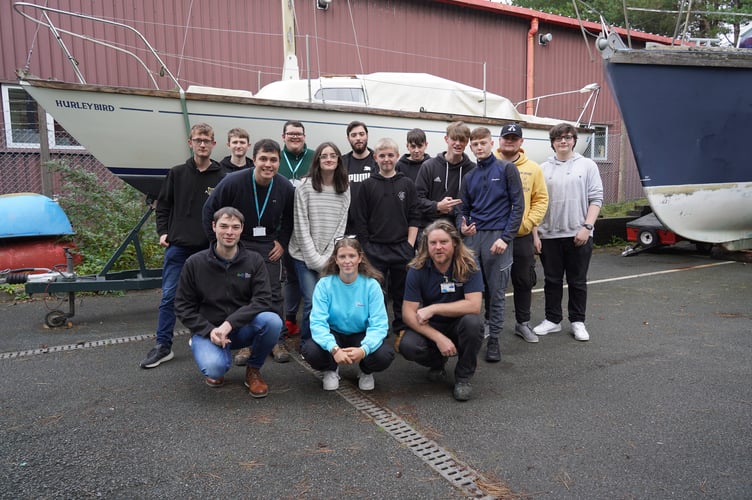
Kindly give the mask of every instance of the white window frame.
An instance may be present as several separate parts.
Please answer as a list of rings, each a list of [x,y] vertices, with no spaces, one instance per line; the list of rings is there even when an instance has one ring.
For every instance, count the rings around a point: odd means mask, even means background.
[[[608,161],[608,139],[609,125],[600,125],[594,124],[590,127],[596,130],[591,136],[591,140],[588,149],[589,153],[588,157],[595,161]],[[603,152],[599,154],[600,153],[596,150],[599,146],[603,146]],[[596,136],[603,137],[601,141],[596,140]]]
[[[2,84],[2,101],[6,148],[11,149],[41,149],[40,142],[20,142],[14,141],[13,136],[9,90],[14,89],[23,90],[31,100],[32,99],[21,85]],[[56,143],[54,118],[48,113],[46,113],[47,130],[48,142],[50,149],[61,150],[82,151],[86,149],[80,145],[59,145]]]

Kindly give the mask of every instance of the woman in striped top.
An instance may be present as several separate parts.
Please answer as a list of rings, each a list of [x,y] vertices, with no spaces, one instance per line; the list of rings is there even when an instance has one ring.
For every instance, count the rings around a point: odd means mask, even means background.
[[[309,317],[312,306],[312,294],[320,273],[324,269],[333,252],[335,237],[344,234],[350,202],[350,192],[347,174],[340,152],[336,145],[330,142],[324,142],[316,149],[308,175],[296,189],[294,207],[294,228],[288,251],[293,259],[300,286],[304,307],[301,325],[301,345],[311,338]]]

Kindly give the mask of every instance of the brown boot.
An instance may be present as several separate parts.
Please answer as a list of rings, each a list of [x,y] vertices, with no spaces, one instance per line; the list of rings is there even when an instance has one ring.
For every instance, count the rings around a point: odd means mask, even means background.
[[[247,365],[246,370],[245,386],[249,388],[250,394],[255,398],[262,398],[268,396],[268,387],[262,377],[258,368],[253,368]]]
[[[247,365],[248,361],[251,356],[251,348],[249,347],[239,349],[234,358],[234,364],[237,366],[243,366]]]
[[[288,351],[284,342],[279,342],[281,343],[276,344],[273,349],[271,354],[275,362],[280,363],[285,363],[290,361],[290,355]]]
[[[404,337],[405,330],[403,329],[404,330],[399,330],[396,335],[393,346],[395,352],[399,353],[399,346],[401,342],[403,335]]]

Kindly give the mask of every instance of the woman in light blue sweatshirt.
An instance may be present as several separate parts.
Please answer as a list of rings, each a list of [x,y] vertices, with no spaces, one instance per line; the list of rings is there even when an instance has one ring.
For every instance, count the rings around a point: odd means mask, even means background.
[[[360,244],[355,237],[349,235],[335,238],[333,252],[324,271],[314,290],[310,318],[310,326],[313,342],[304,343],[302,350],[304,358],[314,369],[323,371],[323,390],[336,390],[339,386],[338,365],[358,363],[360,368],[359,385],[360,390],[372,390],[374,386],[373,373],[385,370],[393,361],[394,351],[391,345],[384,342],[389,326],[381,285],[382,276],[368,261]]]

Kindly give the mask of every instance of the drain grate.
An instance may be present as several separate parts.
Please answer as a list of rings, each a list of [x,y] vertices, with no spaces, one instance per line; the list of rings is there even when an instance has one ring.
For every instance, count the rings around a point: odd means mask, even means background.
[[[20,351],[0,353],[0,360],[5,359],[13,359],[43,354],[62,352],[107,346],[151,339],[155,338],[155,334],[143,334],[133,336],[82,342],[73,344],[45,347]],[[186,335],[190,332],[186,329],[174,330],[174,336]]]
[[[468,498],[487,499],[497,498],[487,494],[476,483],[481,482],[488,482],[482,475],[466,464],[460,461],[434,441],[427,438],[390,410],[376,404],[353,387],[340,387],[336,392],[358,410],[368,416],[380,427],[400,443],[406,446],[419,458],[435,471],[463,492]],[[320,373],[312,369],[295,355],[295,359],[311,372],[316,373],[321,377]]]
[[[356,409],[369,417],[380,427],[400,443],[406,446],[421,460],[461,491],[467,498],[495,499],[477,486],[477,482],[487,482],[479,473],[453,456],[434,441],[427,438],[390,410],[376,404],[353,387],[341,387],[336,392]],[[108,346],[156,338],[154,334],[144,334],[125,337],[91,341],[12,352],[0,353],[0,359],[12,359],[57,352],[62,352]],[[304,368],[321,378],[321,373],[314,370],[298,356],[293,356]],[[174,331],[174,336],[186,335],[190,332],[186,328]]]

